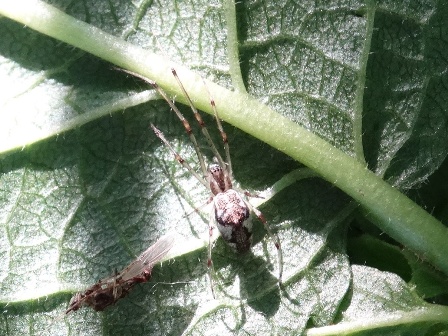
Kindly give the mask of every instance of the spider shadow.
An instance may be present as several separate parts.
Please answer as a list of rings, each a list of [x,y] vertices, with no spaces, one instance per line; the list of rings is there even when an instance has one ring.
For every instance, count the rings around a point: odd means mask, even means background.
[[[237,253],[220,238],[216,243],[212,253],[215,277],[214,282],[219,291],[215,291],[218,297],[223,295],[232,299],[245,301],[252,309],[268,317],[274,316],[279,308],[281,300],[280,295],[280,289],[278,285],[278,280],[270,271],[272,268],[271,263],[277,261],[273,260],[267,261],[264,257],[256,256],[251,250],[243,254]],[[237,278],[239,281],[239,294],[235,295],[235,291],[230,288],[235,284]]]

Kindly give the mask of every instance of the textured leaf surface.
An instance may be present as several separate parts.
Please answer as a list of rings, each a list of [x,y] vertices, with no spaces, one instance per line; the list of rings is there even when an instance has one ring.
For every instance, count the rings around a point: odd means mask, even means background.
[[[350,264],[345,250],[346,228],[355,208],[341,191],[316,178],[296,181],[265,202],[261,209],[283,244],[285,288],[280,290],[276,283],[277,269],[275,248],[257,221],[252,252],[240,257],[218,239],[213,250],[218,300],[213,300],[207,275],[206,256],[208,212],[200,216],[192,211],[206,203],[209,193],[176,163],[148,126],[153,122],[166,134],[185,159],[195,162],[194,151],[183,129],[164,101],[158,101],[146,84],[117,71],[110,64],[1,17],[0,62],[1,89],[0,136],[1,150],[5,152],[0,161],[0,302],[4,311],[0,321],[0,333],[7,335],[167,335],[299,334],[307,331],[311,334],[374,333],[408,334],[409,330],[445,330],[448,313],[445,306],[429,305],[417,297],[413,289],[395,274]],[[242,78],[249,93],[369,166],[398,188],[409,189],[426,180],[441,164],[447,153],[446,55],[447,7],[437,2],[352,2],[307,3],[245,2],[237,5],[239,61],[226,49],[229,19],[221,2],[143,2],[139,4],[125,1],[75,2],[69,5],[61,1],[53,4],[73,16],[136,45],[155,50],[198,71],[227,87],[238,86],[229,63],[241,61]],[[164,233],[174,231],[181,235],[172,259],[155,268],[152,282],[140,286],[115,306],[100,314],[85,308],[66,317],[62,316],[71,295],[123,267]],[[296,162],[235,128],[225,125],[229,138],[236,180],[243,189],[266,194],[299,166]],[[212,118],[204,116],[215,139],[220,142]],[[404,276],[399,269],[387,269]],[[205,149],[209,161],[213,154]],[[359,327],[367,317],[369,322]]]

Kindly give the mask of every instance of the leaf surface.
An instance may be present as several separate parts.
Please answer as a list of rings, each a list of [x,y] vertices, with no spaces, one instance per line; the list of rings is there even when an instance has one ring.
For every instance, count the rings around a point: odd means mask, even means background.
[[[115,69],[112,65],[5,18],[0,19],[1,90],[0,137],[3,154],[0,164],[0,254],[0,302],[3,308],[0,330],[4,335],[30,335],[241,334],[299,334],[303,332],[331,334],[340,326],[350,332],[382,331],[384,327],[404,333],[417,322],[402,316],[417,316],[420,330],[439,327],[446,317],[446,307],[426,304],[398,276],[350,264],[345,249],[347,227],[356,208],[344,193],[318,178],[309,179],[296,161],[237,129],[226,124],[236,181],[241,188],[266,196],[265,201],[255,198],[273,230],[280,236],[284,255],[284,290],[275,284],[278,273],[275,247],[256,220],[253,251],[243,256],[237,255],[218,238],[213,251],[217,300],[212,300],[207,270],[208,211],[198,216],[193,210],[205,204],[210,194],[177,163],[148,127],[151,122],[159,127],[183,157],[197,167],[194,150],[182,126],[166,104],[146,84]],[[88,3],[53,4],[71,16],[138,46],[153,50],[195,70],[221,84],[247,92],[369,167],[399,189],[409,189],[426,180],[441,164],[447,155],[446,70],[443,34],[447,29],[446,6],[429,2],[416,2],[411,6],[394,3],[355,2],[305,3],[245,2],[237,5],[235,15],[238,35],[229,34],[232,22],[226,2],[151,2],[133,3],[117,1]],[[170,260],[155,268],[152,282],[137,287],[127,298],[100,314],[86,308],[62,317],[70,296],[125,266],[164,233],[175,231],[181,236]],[[204,116],[214,140],[221,143],[212,117]],[[356,326],[367,316],[373,321],[360,330]],[[210,162],[213,158],[202,138],[200,144]],[[187,106],[182,109],[199,135]],[[232,43],[236,44],[240,56],[229,53]],[[233,66],[240,63],[239,73]]]

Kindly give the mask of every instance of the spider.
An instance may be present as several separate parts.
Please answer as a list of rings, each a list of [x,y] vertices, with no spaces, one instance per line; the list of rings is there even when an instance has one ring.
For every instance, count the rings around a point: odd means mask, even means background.
[[[209,223],[209,240],[207,265],[210,271],[212,264],[211,252],[213,228],[215,224],[226,243],[239,253],[247,252],[250,248],[252,243],[252,228],[251,213],[254,213],[264,226],[270,238],[274,243],[277,250],[277,255],[279,272],[278,281],[281,285],[283,272],[282,257],[282,251],[280,241],[272,232],[263,214],[247,201],[247,197],[257,197],[247,192],[239,190],[233,186],[233,176],[228,139],[218,115],[215,103],[209,92],[211,106],[213,110],[215,120],[223,142],[226,160],[223,159],[211,137],[200,114],[194,106],[175,69],[172,67],[171,71],[188,103],[215,158],[214,162],[206,166],[204,156],[201,152],[197,141],[188,122],[180,111],[161,88],[153,81],[148,81],[170,106],[182,123],[194,147],[201,169],[201,174],[195,171],[188,162],[183,159],[158,128],[151,124],[153,130],[158,138],[166,145],[173,154],[178,162],[192,174],[203,185],[211,192],[211,196],[207,203],[212,203],[212,212]],[[211,282],[212,277],[209,271]]]

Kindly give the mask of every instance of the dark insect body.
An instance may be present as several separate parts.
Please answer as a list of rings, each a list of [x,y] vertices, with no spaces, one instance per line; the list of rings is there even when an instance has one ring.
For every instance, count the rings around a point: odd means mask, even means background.
[[[146,250],[135,260],[119,273],[101,280],[96,283],[83,292],[76,293],[72,298],[65,313],[67,314],[84,306],[89,306],[96,311],[102,311],[109,306],[114,304],[119,300],[127,296],[134,286],[139,283],[143,283],[150,280],[153,266],[163,259],[163,258],[174,245],[174,237],[169,235],[161,238]]]

